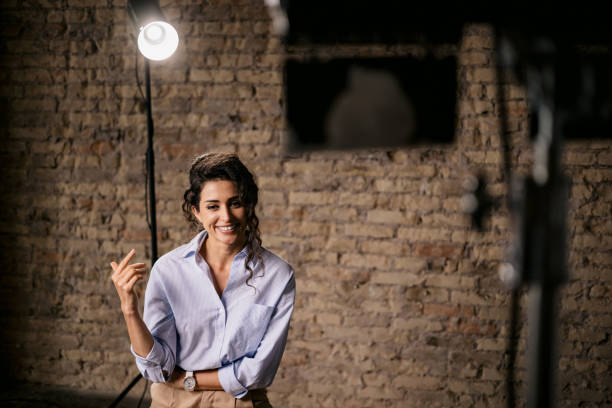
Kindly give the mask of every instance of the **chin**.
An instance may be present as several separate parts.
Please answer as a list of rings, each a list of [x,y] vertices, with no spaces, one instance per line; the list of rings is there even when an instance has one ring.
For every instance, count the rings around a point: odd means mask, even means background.
[[[236,232],[232,234],[225,234],[215,233],[214,237],[213,238],[217,241],[224,244],[229,245],[233,245],[238,243],[242,241],[246,242],[246,236],[245,236],[239,232]]]

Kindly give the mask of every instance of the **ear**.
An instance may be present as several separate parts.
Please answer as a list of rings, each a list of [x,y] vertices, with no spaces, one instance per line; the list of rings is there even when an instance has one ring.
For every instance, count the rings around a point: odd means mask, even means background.
[[[196,208],[196,207],[192,205],[191,208],[193,214],[197,217],[199,216],[199,212]]]

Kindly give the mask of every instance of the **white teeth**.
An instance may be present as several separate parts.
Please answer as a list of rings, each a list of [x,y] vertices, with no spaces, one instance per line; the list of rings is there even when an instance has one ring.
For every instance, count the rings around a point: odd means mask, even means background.
[[[216,227],[220,230],[225,232],[233,230],[236,227],[232,226],[228,226],[226,227]]]

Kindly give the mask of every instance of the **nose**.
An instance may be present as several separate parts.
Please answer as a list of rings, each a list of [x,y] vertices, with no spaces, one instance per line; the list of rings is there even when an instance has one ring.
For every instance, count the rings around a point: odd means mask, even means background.
[[[228,221],[232,219],[232,215],[229,207],[227,206],[223,206],[221,209],[221,211],[220,218],[225,221]]]

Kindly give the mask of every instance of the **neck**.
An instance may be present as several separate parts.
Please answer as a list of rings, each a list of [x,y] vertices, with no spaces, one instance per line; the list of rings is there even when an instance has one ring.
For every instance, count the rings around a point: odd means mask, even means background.
[[[233,245],[224,245],[212,241],[207,238],[201,248],[200,252],[202,256],[209,264],[220,265],[231,264],[233,259],[242,249],[246,242],[246,238]]]

